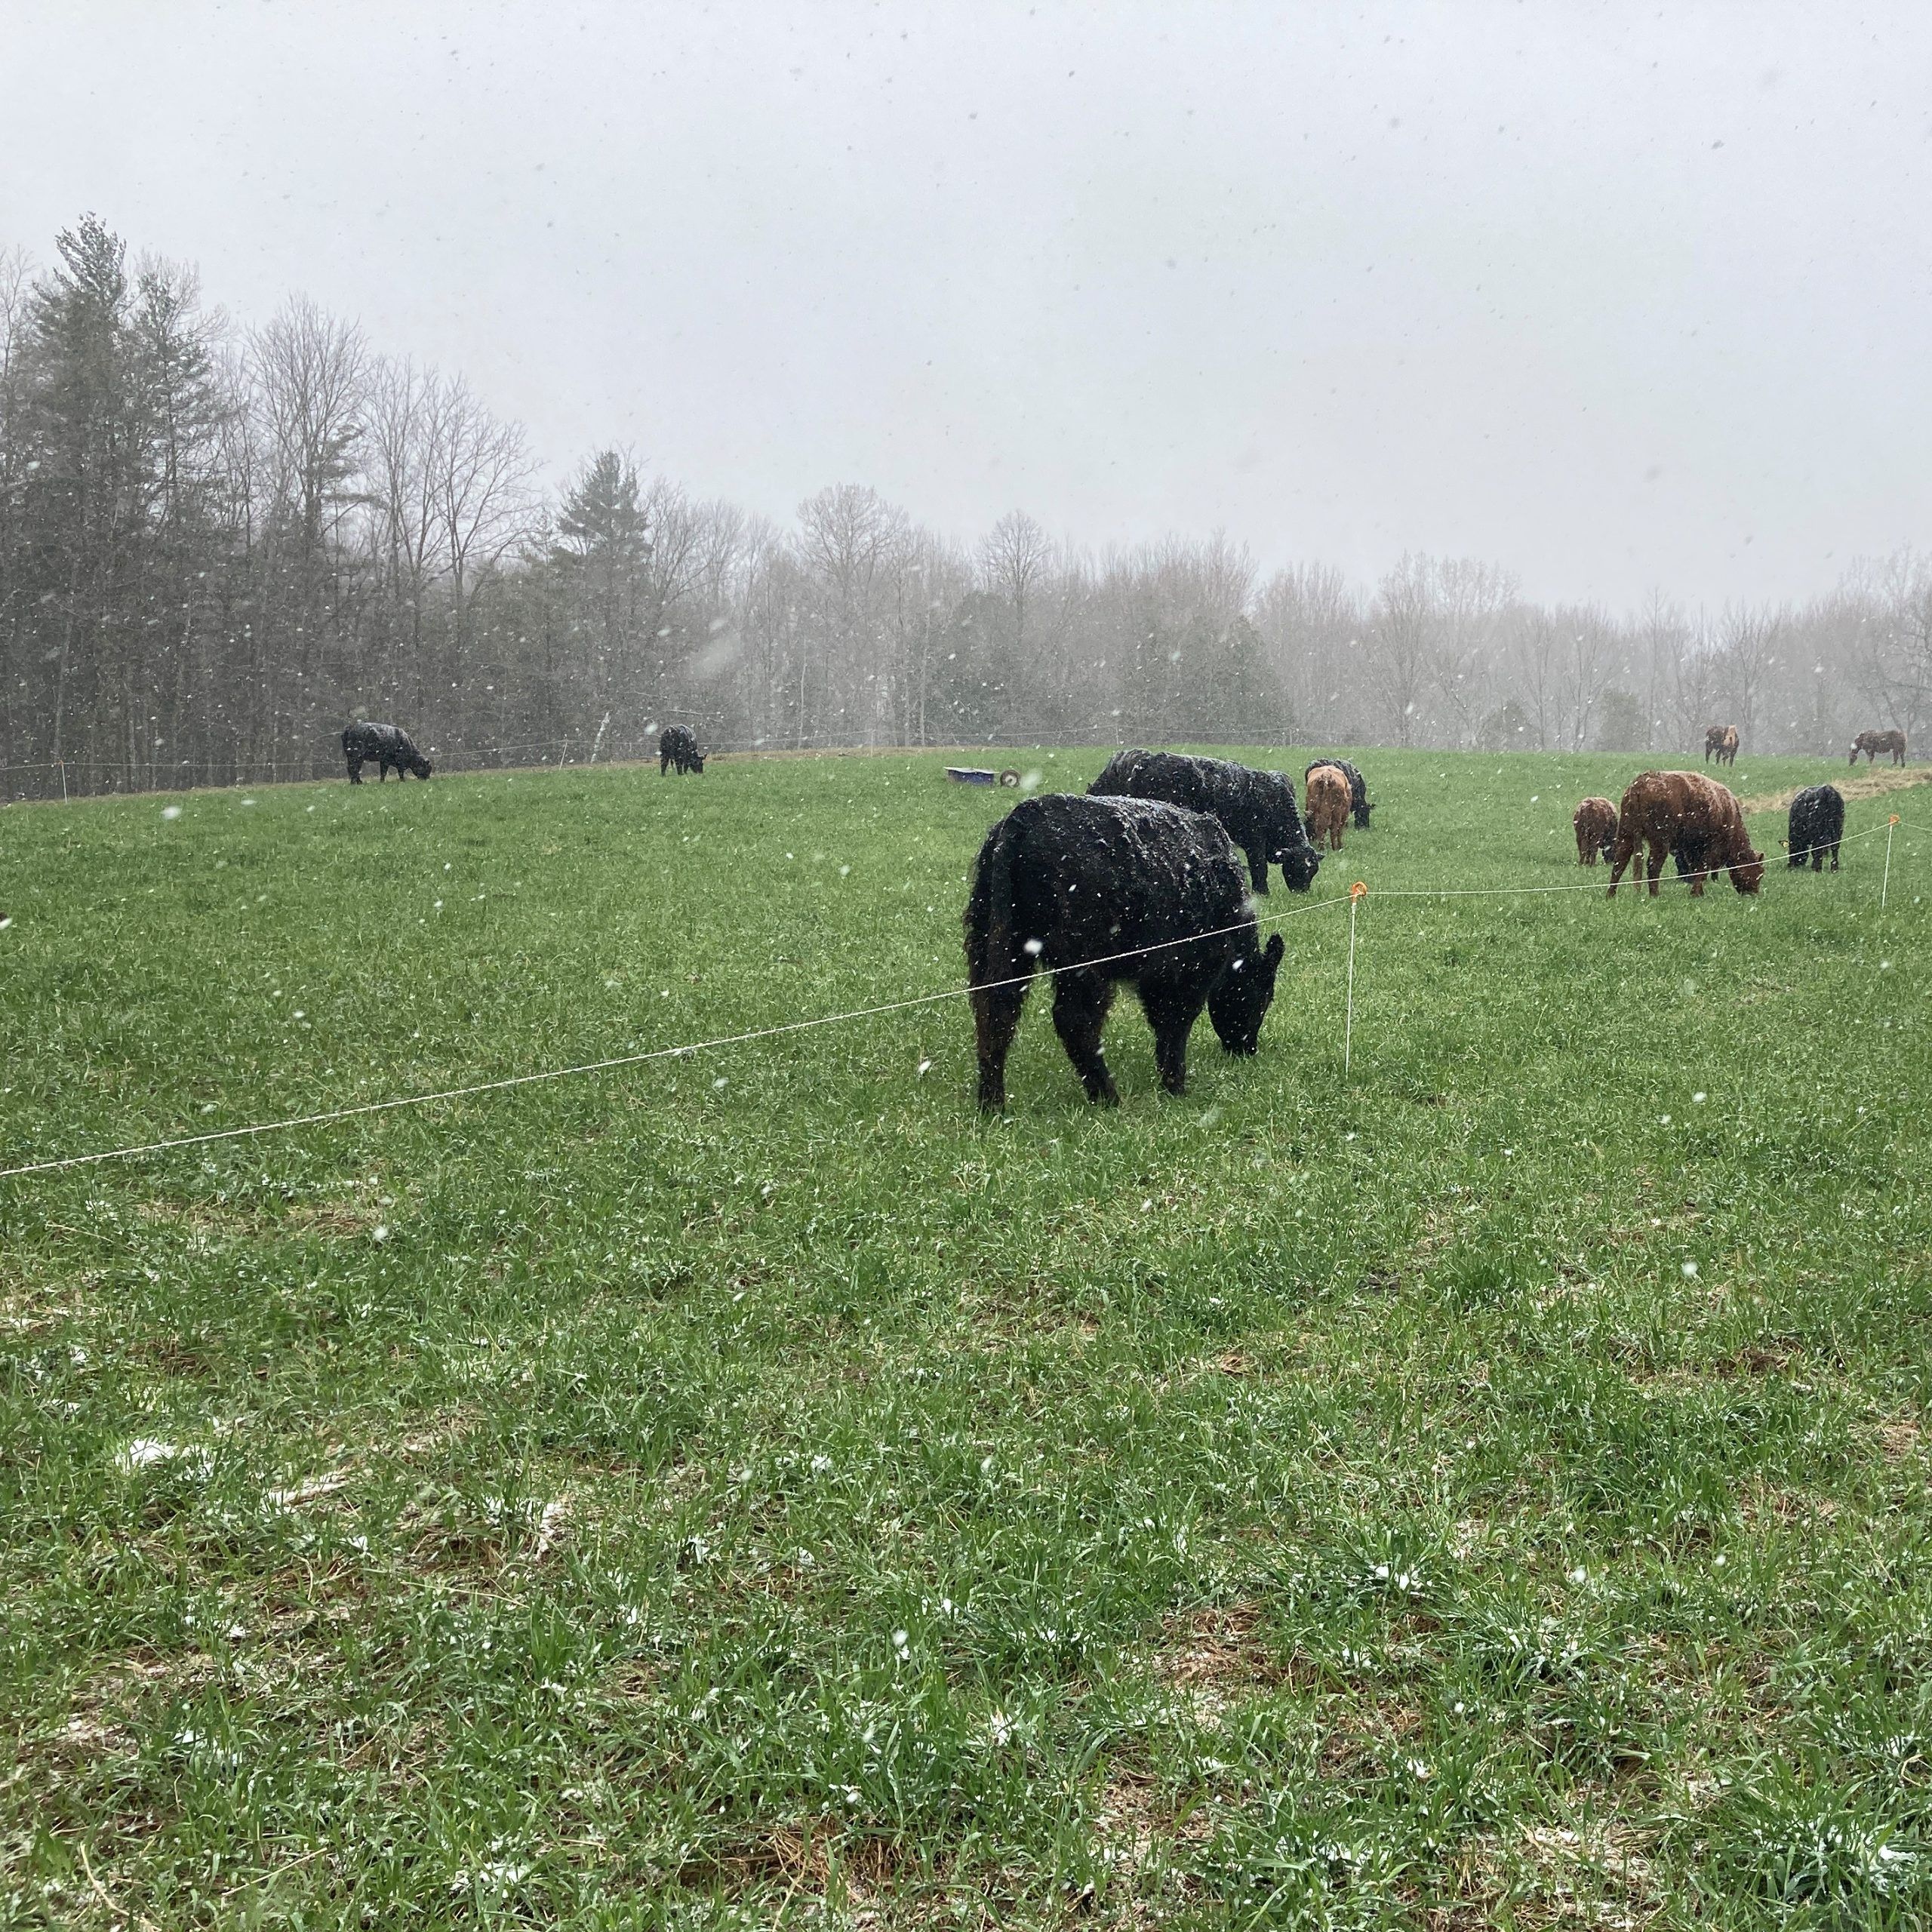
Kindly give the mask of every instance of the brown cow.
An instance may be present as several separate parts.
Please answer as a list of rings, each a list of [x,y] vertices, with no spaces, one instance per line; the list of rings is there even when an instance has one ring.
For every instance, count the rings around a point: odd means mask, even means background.
[[[1906,733],[1900,730],[1862,731],[1855,739],[1848,762],[1854,766],[1861,752],[1867,755],[1869,762],[1875,764],[1877,755],[1881,752],[1890,753],[1894,765],[1903,765],[1906,759],[1907,745]]]
[[[1656,897],[1666,855],[1675,856],[1681,875],[1689,878],[1692,896],[1703,896],[1706,878],[1727,867],[1734,887],[1742,894],[1756,894],[1764,873],[1762,854],[1751,847],[1739,801],[1728,789],[1700,772],[1647,772],[1639,774],[1625,792],[1620,807],[1609,897],[1614,897],[1618,883],[1634,856],[1638,858],[1633,878],[1641,882],[1645,872],[1639,849],[1647,844],[1650,894]]]
[[[1306,776],[1304,818],[1307,835],[1318,851],[1324,849],[1324,839],[1327,839],[1327,849],[1339,850],[1342,848],[1343,829],[1352,808],[1352,792],[1347,775],[1334,765],[1325,764],[1316,768]]]
[[[1609,799],[1595,795],[1582,800],[1573,815],[1580,865],[1595,867],[1600,856],[1607,861],[1612,857],[1618,822],[1617,808]]]
[[[1739,734],[1734,725],[1712,725],[1707,728],[1705,745],[1705,759],[1707,763],[1715,752],[1718,764],[1734,764],[1739,746]]]

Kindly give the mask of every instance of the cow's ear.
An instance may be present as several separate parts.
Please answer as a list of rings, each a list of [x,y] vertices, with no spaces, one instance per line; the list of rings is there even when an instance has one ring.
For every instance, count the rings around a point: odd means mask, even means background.
[[[1284,952],[1284,942],[1282,936],[1278,932],[1272,937],[1264,950],[1263,956],[1267,963],[1272,966],[1278,965]]]

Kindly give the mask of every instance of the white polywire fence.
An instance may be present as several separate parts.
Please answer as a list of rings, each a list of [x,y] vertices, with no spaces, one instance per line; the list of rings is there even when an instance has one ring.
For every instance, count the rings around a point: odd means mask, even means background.
[[[361,1103],[257,1123],[0,1168],[0,1180],[22,1178],[438,1103],[463,1100],[517,1088],[622,1069],[969,998],[974,988],[954,987],[863,1008],[746,1030],[740,1032],[452,1088]],[[1352,1045],[1356,911],[1365,900],[1512,897],[1606,890],[1600,878],[1560,886],[1398,889],[1372,893],[1359,882],[1348,892],[1257,919],[1263,930],[1346,904],[1350,909],[1345,1074]],[[1241,931],[1246,921],[1184,938],[1049,968],[986,984],[983,992],[1084,970]],[[1894,814],[1889,823],[1845,838],[1843,845],[1884,833],[1888,836],[1904,823]]]

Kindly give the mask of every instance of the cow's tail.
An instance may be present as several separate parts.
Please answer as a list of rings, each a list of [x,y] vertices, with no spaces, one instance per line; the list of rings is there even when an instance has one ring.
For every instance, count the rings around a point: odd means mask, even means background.
[[[1024,976],[1032,963],[1023,951],[1015,921],[1012,869],[1019,833],[1016,823],[1026,811],[1023,805],[995,824],[987,835],[976,860],[964,921],[969,988],[976,989]]]

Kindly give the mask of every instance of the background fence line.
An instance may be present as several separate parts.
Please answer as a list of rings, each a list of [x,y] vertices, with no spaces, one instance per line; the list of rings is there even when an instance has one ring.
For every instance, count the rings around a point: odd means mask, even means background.
[[[128,767],[117,761],[73,758],[0,764],[0,804],[49,801],[86,796],[140,796],[197,789],[233,789],[265,785],[324,781],[344,777],[346,764],[337,743],[303,758],[247,761],[204,758],[148,765],[137,772],[137,783],[123,783]],[[983,762],[1001,754],[1032,750],[1117,750],[1136,740],[1110,722],[1081,731],[907,743],[845,735],[804,739],[700,740],[706,756],[777,758],[839,753],[892,755],[949,754]],[[544,770],[646,767],[657,761],[655,744],[598,748],[592,732],[550,740],[423,748],[438,772],[455,774],[506,770]],[[1318,754],[1320,745],[1291,743],[1261,747],[1284,754]],[[695,724],[696,720],[667,712],[663,721]]]
[[[149,764],[138,771],[135,783],[123,783],[128,768],[119,761],[75,758],[0,764],[0,803],[43,802],[69,796],[147,795],[193,789],[230,789],[254,786],[326,780],[344,777],[346,764],[337,744],[304,758],[248,761],[203,758]],[[704,755],[771,757],[851,752],[881,755],[952,753],[968,756],[1029,749],[1118,749],[1128,741],[1119,734],[1093,731],[912,744],[843,735],[812,739],[700,740]],[[479,746],[422,746],[438,771],[451,774],[506,769],[544,769],[646,766],[657,761],[655,744],[598,749],[591,732],[556,740]],[[666,713],[666,722],[687,721]]]

